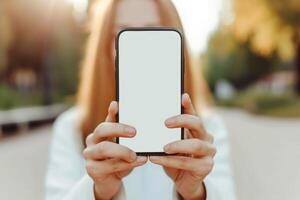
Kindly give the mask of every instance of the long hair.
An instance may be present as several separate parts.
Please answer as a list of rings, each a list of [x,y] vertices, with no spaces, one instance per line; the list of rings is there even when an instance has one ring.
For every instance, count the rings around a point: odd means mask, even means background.
[[[112,53],[112,43],[115,37],[114,29],[114,24],[116,13],[116,4],[119,0],[103,0],[94,2],[91,8],[92,13],[90,27],[90,34],[88,40],[87,47],[82,65],[80,82],[78,94],[77,106],[79,106],[82,111],[81,122],[80,126],[83,139],[95,129],[98,124],[104,121],[107,114],[107,110],[109,105],[112,100],[116,100],[115,91],[115,86],[114,69],[115,65]],[[196,77],[196,75],[200,75],[200,70],[195,72],[195,68],[192,68],[190,57],[185,44],[184,55],[185,53],[185,81],[184,86],[185,92],[189,93],[197,111],[200,112],[201,104],[203,105],[203,98],[207,93],[205,90],[204,82],[202,81],[200,76]],[[153,0],[156,4],[160,18],[160,26],[171,27],[178,29],[184,34],[181,22],[175,7],[170,0]]]

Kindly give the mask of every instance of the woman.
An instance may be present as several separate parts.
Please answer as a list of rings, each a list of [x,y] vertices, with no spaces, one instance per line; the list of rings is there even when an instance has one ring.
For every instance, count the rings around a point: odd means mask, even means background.
[[[182,104],[184,108],[184,115],[172,116],[164,122],[168,128],[177,128],[181,127],[185,129],[185,140],[176,141],[164,147],[165,153],[177,153],[179,156],[149,157],[137,156],[133,151],[114,142],[115,137],[133,137],[136,133],[134,127],[124,124],[116,123],[116,115],[118,111],[118,105],[115,100],[114,65],[114,38],[118,31],[125,27],[165,26],[177,28],[182,31],[182,26],[176,10],[169,0],[102,0],[95,3],[93,7],[94,14],[92,19],[90,36],[84,61],[77,106],[60,116],[55,123],[53,140],[51,145],[49,166],[46,181],[46,200],[72,200],[76,199],[85,200],[94,199],[98,200],[119,199],[139,200],[144,199],[173,199],[198,200],[207,199],[211,200],[234,199],[232,177],[230,173],[228,147],[225,130],[220,119],[213,114],[207,114],[203,96],[207,96],[204,85],[195,75],[189,61],[187,50],[185,48],[186,60],[185,93],[182,97]],[[214,154],[218,148],[218,154]],[[201,87],[196,89],[196,85]]]

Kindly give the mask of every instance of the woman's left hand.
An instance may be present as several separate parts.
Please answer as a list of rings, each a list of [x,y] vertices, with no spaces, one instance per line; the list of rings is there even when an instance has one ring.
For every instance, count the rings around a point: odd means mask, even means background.
[[[151,156],[149,161],[163,166],[168,176],[174,181],[177,192],[186,200],[200,200],[206,198],[206,193],[203,181],[205,177],[209,174],[213,167],[213,158],[216,153],[216,149],[213,145],[213,137],[205,131],[200,118],[196,113],[188,94],[184,94],[182,97],[182,103],[184,110],[184,114],[172,117],[166,120],[165,123],[168,128],[184,128],[185,139],[183,140],[177,141],[170,143],[163,148],[166,154],[175,154],[177,155],[163,156]]]

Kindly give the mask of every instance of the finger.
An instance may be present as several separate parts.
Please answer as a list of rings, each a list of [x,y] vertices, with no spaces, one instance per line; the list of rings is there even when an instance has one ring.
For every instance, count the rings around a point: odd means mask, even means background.
[[[125,171],[130,170],[134,168],[142,165],[146,163],[148,159],[148,158],[143,156],[139,156],[135,161],[130,163],[114,158],[103,161],[89,160],[86,165],[87,170],[90,175],[92,175],[92,177],[98,177],[102,175],[105,175],[113,173]]]
[[[194,138],[202,138],[205,136],[205,132],[202,126],[200,118],[196,116],[188,114],[182,114],[180,115],[179,115],[169,118],[165,121],[165,125],[169,128],[186,128],[190,130],[191,130],[191,134],[192,134]]]
[[[113,139],[111,138],[118,137],[125,137],[129,138],[135,136],[136,132],[135,128],[131,126],[119,123],[113,122],[104,122],[97,126],[96,128],[93,135],[94,137],[94,142],[97,143],[102,142],[100,141],[108,140],[108,138]]]
[[[192,135],[188,129],[184,129],[184,139],[190,139],[194,137]]]
[[[105,120],[107,122],[116,122],[116,115],[118,112],[118,103],[116,101],[112,101],[109,106],[108,110],[108,114]]]
[[[178,169],[189,171],[194,171],[196,167],[196,159],[191,157],[181,156],[150,156],[149,159],[152,162],[160,165],[166,167]]]
[[[197,115],[197,114],[192,103],[190,96],[186,93],[185,92],[182,96],[182,104],[184,109],[184,113],[193,115]]]
[[[128,162],[132,162],[136,160],[136,153],[128,148],[124,146],[117,144],[113,142],[104,141],[94,145],[86,148],[83,152],[84,157],[87,159],[99,160],[111,158],[117,158]]]
[[[200,157],[205,156],[214,156],[216,152],[216,148],[211,144],[205,141],[204,141],[197,139],[186,139],[184,140],[176,141],[168,144],[164,147],[164,151],[169,154],[189,154]]]
[[[85,142],[86,140],[86,146],[90,146],[95,144],[94,141],[93,137],[94,139],[94,135],[93,134],[95,133],[92,133],[87,136]]]
[[[199,176],[199,178],[206,175],[209,171],[210,172],[213,166],[213,159],[210,157],[205,157],[201,159],[197,159],[189,157],[181,156],[150,156],[150,161],[156,164],[158,164],[164,167],[184,170],[197,173]]]

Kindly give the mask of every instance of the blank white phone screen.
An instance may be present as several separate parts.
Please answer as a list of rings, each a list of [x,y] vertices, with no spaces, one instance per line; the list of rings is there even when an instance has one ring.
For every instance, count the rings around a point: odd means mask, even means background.
[[[171,116],[179,115],[181,112],[181,52],[181,37],[178,32],[171,30],[128,30],[122,32],[119,37],[118,49],[119,49],[118,61],[119,65],[119,122],[130,125],[136,128],[137,133],[134,138],[119,138],[119,144],[126,146],[136,152],[148,153],[157,152],[163,152],[163,147],[168,143],[181,139],[181,128],[170,129],[165,126],[164,121]]]

